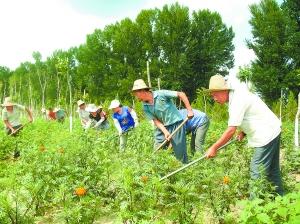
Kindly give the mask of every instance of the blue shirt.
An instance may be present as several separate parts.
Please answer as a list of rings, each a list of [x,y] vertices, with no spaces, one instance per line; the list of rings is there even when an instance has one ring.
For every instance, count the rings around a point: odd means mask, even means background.
[[[143,103],[143,108],[146,115],[148,119],[152,120],[154,119],[158,119],[165,126],[171,125],[177,122],[182,121],[182,117],[181,115],[172,101],[172,98],[176,98],[177,96],[177,91],[161,90],[157,90],[159,91],[153,91],[153,104],[145,103]]]
[[[193,118],[188,120],[185,125],[186,127],[187,132],[191,132],[195,131],[198,127],[202,126],[204,123],[208,122],[208,118],[206,114],[205,113],[195,109],[193,109],[194,116]],[[182,118],[186,118],[187,116],[187,109],[181,109],[179,111],[182,116]]]
[[[129,111],[129,108],[125,106],[122,106],[122,114],[116,113],[113,114],[113,118],[118,120],[119,123],[123,132],[127,131],[128,129],[133,128],[135,124],[134,120]]]

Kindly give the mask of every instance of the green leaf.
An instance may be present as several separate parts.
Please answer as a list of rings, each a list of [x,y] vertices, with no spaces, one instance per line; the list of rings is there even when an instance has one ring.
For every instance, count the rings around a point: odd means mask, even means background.
[[[281,207],[277,209],[276,212],[277,214],[285,219],[286,219],[286,217],[288,213],[288,209],[284,207]]]
[[[263,223],[269,223],[267,224],[273,223],[269,216],[265,213],[261,213],[257,215],[257,219]]]

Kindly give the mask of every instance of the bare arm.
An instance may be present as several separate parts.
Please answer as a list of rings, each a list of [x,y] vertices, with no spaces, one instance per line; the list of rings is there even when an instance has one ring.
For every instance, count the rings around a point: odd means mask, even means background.
[[[217,152],[218,149],[229,141],[235,133],[237,128],[236,126],[229,126],[222,135],[208,150],[206,154],[207,157],[210,158],[216,156]]]
[[[160,121],[157,119],[153,119],[154,124],[164,133],[165,137],[165,139],[170,140],[169,137],[170,137],[170,133],[169,132],[161,122],[162,121]]]
[[[177,92],[177,95],[180,100],[182,100],[183,104],[184,102],[185,107],[187,110],[187,115],[190,120],[194,115],[194,112],[193,114],[192,108],[188,99],[185,93],[183,92]]]
[[[10,124],[8,120],[4,120],[4,122],[5,126],[11,130],[11,132],[14,132],[15,131],[11,124]]]
[[[117,130],[119,135],[123,134],[122,133],[122,129],[118,120],[114,118],[113,121],[115,126]]]

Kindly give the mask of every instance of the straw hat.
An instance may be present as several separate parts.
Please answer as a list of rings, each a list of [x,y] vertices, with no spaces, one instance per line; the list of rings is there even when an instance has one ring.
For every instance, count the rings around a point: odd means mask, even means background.
[[[94,104],[88,104],[87,109],[86,107],[86,111],[91,112],[96,112],[99,108]]]
[[[79,106],[83,104],[84,104],[86,103],[82,100],[78,100],[77,103],[78,107]]]
[[[150,89],[146,84],[143,79],[138,79],[137,81],[136,79],[133,85],[132,91],[135,91],[145,89]]]
[[[227,84],[224,77],[222,75],[216,74],[218,75],[215,75],[210,78],[209,85],[209,89],[206,89],[206,91],[210,92],[226,90],[230,90],[230,89]]]
[[[12,102],[10,97],[5,97],[4,102],[2,105],[4,107],[9,106],[13,106],[16,104]]]
[[[109,108],[109,109],[113,109],[119,107],[120,105],[120,104],[119,100],[112,100],[110,105]]]

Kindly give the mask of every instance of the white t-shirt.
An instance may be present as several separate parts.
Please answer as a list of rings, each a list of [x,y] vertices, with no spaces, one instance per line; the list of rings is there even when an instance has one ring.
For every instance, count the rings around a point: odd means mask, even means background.
[[[281,122],[276,116],[260,98],[254,94],[246,90],[242,89],[238,89],[230,91],[229,96],[229,117],[228,126],[237,126],[241,128],[243,132],[247,134],[248,144],[252,147],[261,147],[266,145],[279,135],[281,131]]]
[[[20,104],[15,104],[13,107],[13,111],[9,113],[5,107],[2,111],[2,119],[3,121],[6,120],[9,122],[12,127],[14,127],[22,124],[20,122],[21,111],[25,111],[25,106],[19,105]]]
[[[89,117],[90,113],[83,109],[80,109],[78,110],[79,116],[83,124],[85,125],[89,122],[90,118]]]

